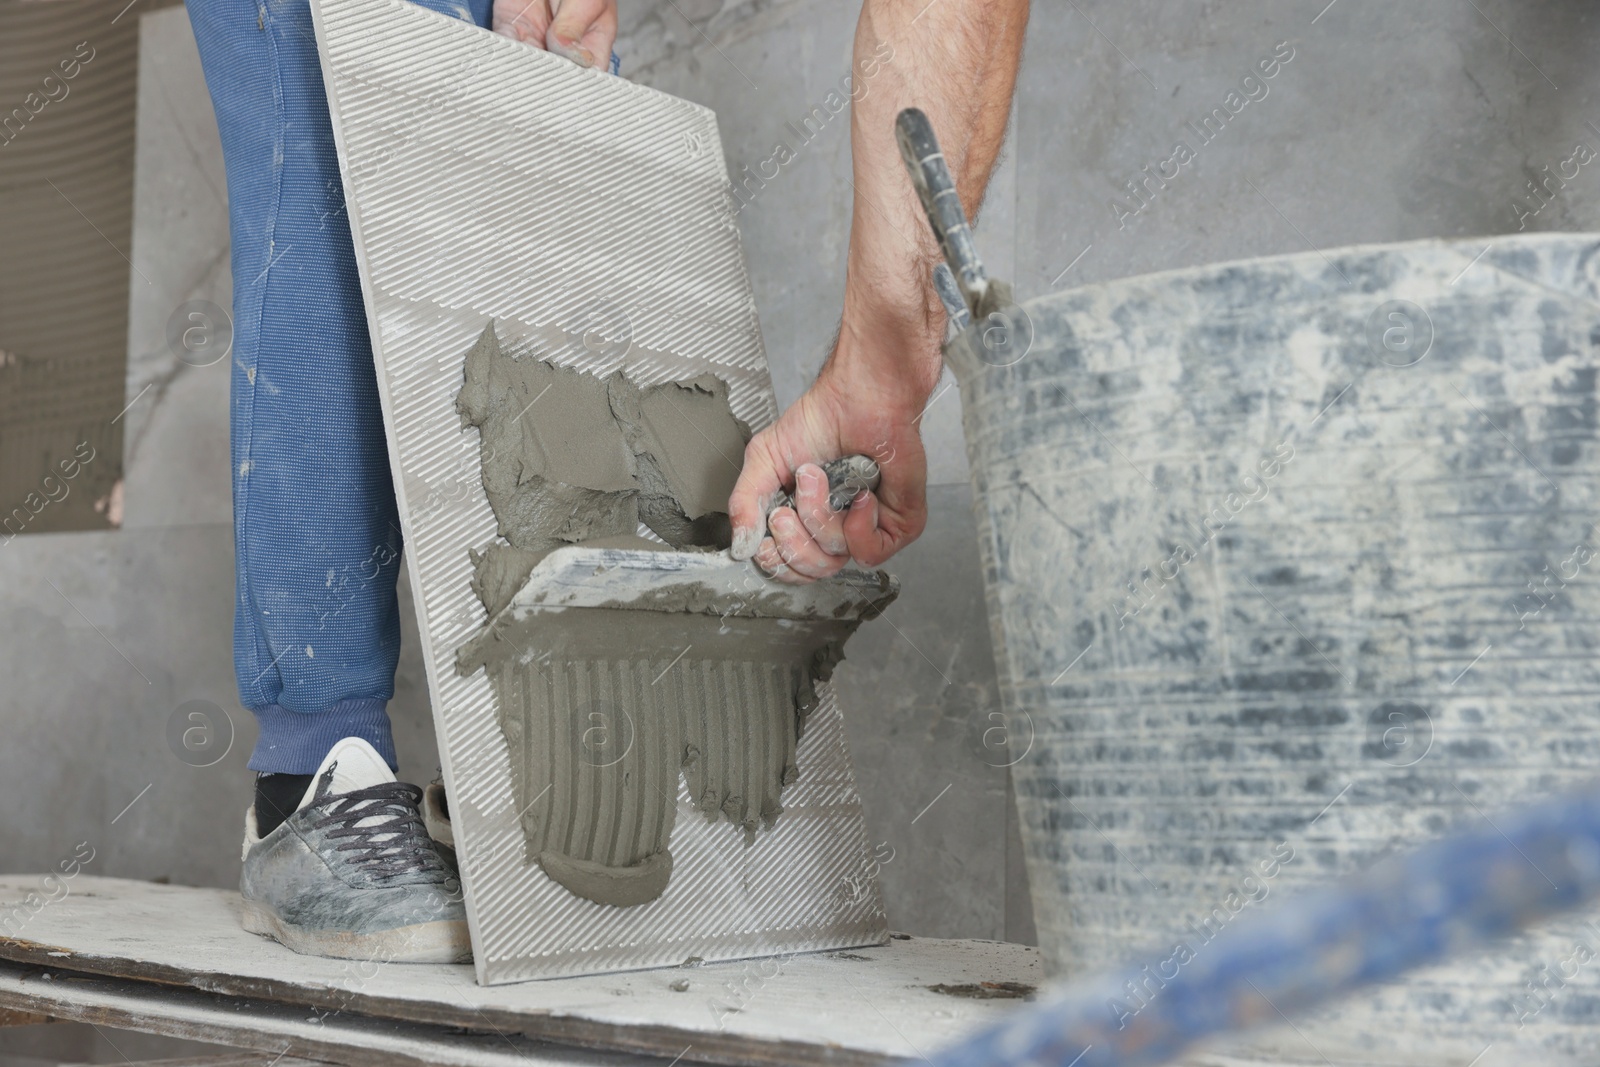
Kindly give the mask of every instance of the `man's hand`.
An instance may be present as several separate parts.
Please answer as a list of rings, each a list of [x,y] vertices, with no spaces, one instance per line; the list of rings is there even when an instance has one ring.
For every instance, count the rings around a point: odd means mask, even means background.
[[[945,314],[932,288],[931,271],[941,257],[894,140],[894,122],[901,108],[918,106],[931,118],[969,218],[974,216],[1004,138],[1030,0],[864,0],[855,38],[850,88],[853,210],[839,342],[815,383],[779,420],[748,443],[744,468],[730,501],[734,558],[750,559],[781,580],[800,583],[835,574],[850,560],[876,567],[920,535],[926,522],[926,460],[918,432],[921,413],[940,373]],[[845,513],[831,512],[820,464],[856,452],[878,461],[883,477],[876,495],[862,492]],[[779,508],[768,521],[766,513],[777,491],[794,487],[796,508]]]
[[[882,361],[862,357],[859,352],[883,345],[904,345],[908,336],[920,336],[922,331],[883,321],[871,328],[854,323],[848,315],[834,354],[813,386],[771,426],[756,435],[746,447],[743,470],[730,502],[735,558],[752,558],[765,572],[787,582],[801,583],[832,575],[852,559],[866,566],[877,566],[920,535],[926,523],[926,459],[917,428],[930,384],[912,377],[882,373]],[[878,462],[882,479],[876,494],[862,491],[844,513],[828,506],[828,484],[818,462],[851,454],[863,454]],[[768,520],[767,511],[780,488],[794,490],[795,506],[776,509]]]
[[[616,0],[493,0],[492,30],[521,41],[559,54],[584,66],[606,69],[609,65],[618,25]]]

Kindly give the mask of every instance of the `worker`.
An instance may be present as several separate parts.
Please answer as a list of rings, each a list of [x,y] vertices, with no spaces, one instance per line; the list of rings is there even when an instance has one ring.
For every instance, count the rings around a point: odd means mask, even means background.
[[[305,953],[385,960],[450,961],[469,956],[464,908],[452,858],[429,834],[418,787],[395,780],[396,756],[387,713],[401,641],[395,588],[402,543],[372,352],[308,0],[189,0],[188,7],[221,135],[228,185],[234,289],[231,449],[236,559],[234,654],[240,701],[258,720],[259,738],[248,765],[258,774],[246,829],[241,885],[245,926]],[[921,106],[938,130],[969,215],[976,211],[1007,125],[1029,0],[864,0],[854,40],[851,132],[854,202],[839,335],[816,382],[778,421],[752,438],[730,506],[735,554],[783,581],[809,581],[834,573],[850,561],[878,565],[919,536],[925,522],[925,461],[917,421],[939,375],[944,312],[929,281],[938,252],[895,148],[892,123],[903,106]],[[617,0],[415,0],[422,5],[591,67],[614,68]],[[869,454],[882,465],[882,484],[840,512],[830,510],[820,462],[851,453]],[[796,489],[795,505],[765,518],[763,506],[780,487]]]

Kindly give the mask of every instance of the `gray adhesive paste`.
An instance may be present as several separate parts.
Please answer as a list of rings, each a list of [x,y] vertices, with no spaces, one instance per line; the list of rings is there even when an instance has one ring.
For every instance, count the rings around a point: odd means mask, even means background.
[[[491,320],[466,356],[465,381],[456,403],[464,424],[479,428],[484,488],[499,525],[499,533],[516,549],[539,551],[591,537],[633,532],[638,525],[637,488],[633,462],[620,427],[612,417],[606,384],[602,379],[531,358],[515,359],[501,351]]]
[[[513,548],[537,552],[562,544],[633,533],[641,520],[672,546],[726,548],[731,536],[725,507],[740,471],[749,428],[731,413],[727,384],[710,375],[640,389],[619,371],[604,378],[556,366],[527,354],[518,358],[502,351],[491,320],[464,359],[464,384],[455,404],[464,424],[479,428],[484,487],[499,524],[499,532]]]
[[[727,547],[729,534],[725,504],[738,475],[749,430],[731,414],[726,385],[709,374],[641,389],[618,372],[603,379],[502,351],[491,321],[468,353],[457,407],[465,423],[480,429],[483,484],[506,543],[473,553],[473,588],[491,618],[485,630],[459,649],[458,670],[487,668],[495,689],[500,727],[512,755],[513,784],[529,859],[573,893],[598,903],[631,907],[659,898],[672,876],[671,838],[680,768],[699,811],[742,827],[748,836],[773,825],[782,811],[780,791],[797,776],[795,754],[804,715],[817,703],[816,682],[828,679],[860,617],[798,620],[786,617],[791,594],[763,583],[735,598],[690,581],[582,612],[524,613],[508,610],[540,561],[564,543],[631,551]],[[659,545],[632,532],[641,520],[670,544]]]
[[[727,548],[732,536],[725,506],[740,471],[749,428],[732,414],[726,384],[711,375],[639,389],[620,372],[602,378],[550,364],[528,354],[518,358],[502,350],[491,320],[464,359],[464,382],[455,404],[464,424],[479,428],[483,485],[505,543],[470,552],[474,566],[473,589],[491,617],[505,606],[540,557],[561,544],[635,535],[641,521],[673,547]]]
[[[796,752],[806,714],[817,704],[816,685],[830,677],[844,643],[865,616],[882,610],[896,594],[887,576],[855,575],[824,604],[778,589],[756,598],[726,580],[750,569],[720,554],[682,553],[634,537],[556,549],[541,561],[508,606],[458,652],[458,669],[466,675],[485,667],[496,691],[499,724],[507,742],[527,859],[575,894],[598,903],[629,907],[656,899],[668,886],[680,770],[695,807],[711,820],[724,820],[744,829],[747,841],[775,824],[783,810],[779,795],[797,777]],[[604,587],[602,580],[621,566],[643,576]],[[583,603],[567,603],[574,587],[588,592]]]
[[[712,375],[702,375],[690,381],[667,383],[640,392],[619,375],[611,379],[611,407],[637,460],[641,489],[639,507],[641,520],[665,540],[677,546],[727,547],[731,540],[731,527],[725,509],[742,466],[743,449],[750,435],[748,428],[731,416],[726,385]]]

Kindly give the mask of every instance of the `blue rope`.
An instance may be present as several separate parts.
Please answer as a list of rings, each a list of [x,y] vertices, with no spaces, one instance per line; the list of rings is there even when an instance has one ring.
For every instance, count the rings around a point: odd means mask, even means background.
[[[1562,798],[1496,818],[1486,831],[1459,834],[1385,860],[1329,887],[1303,893],[1253,917],[1240,917],[1210,942],[1174,956],[1166,948],[1160,954],[1177,972],[1169,977],[1145,966],[1112,970],[1080,980],[933,1056],[932,1067],[1134,1067],[1164,1063],[1200,1039],[1281,1020],[1330,998],[1512,932],[1600,895],[1600,784]]]

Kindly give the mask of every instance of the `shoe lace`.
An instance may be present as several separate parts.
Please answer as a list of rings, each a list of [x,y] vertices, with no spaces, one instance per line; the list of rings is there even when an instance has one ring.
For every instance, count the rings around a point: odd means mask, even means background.
[[[330,839],[339,840],[334,850],[345,854],[360,867],[384,879],[404,875],[449,873],[426,830],[418,808],[423,790],[407,783],[393,781],[327,797],[312,804],[326,812],[312,824]]]

